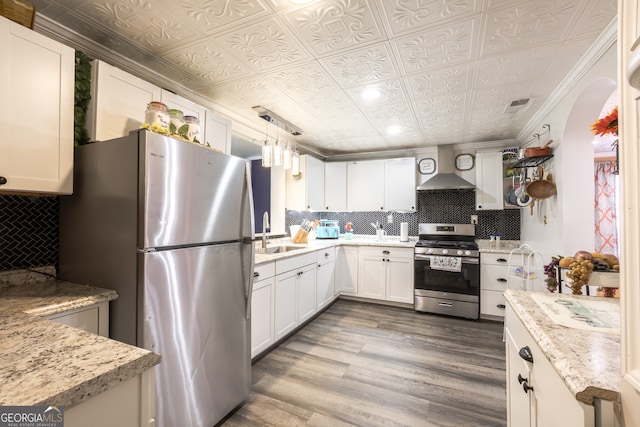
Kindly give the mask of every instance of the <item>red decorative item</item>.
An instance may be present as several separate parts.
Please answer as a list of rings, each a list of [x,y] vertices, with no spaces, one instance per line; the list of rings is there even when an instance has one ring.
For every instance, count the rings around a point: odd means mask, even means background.
[[[591,130],[594,135],[605,136],[603,135],[611,134],[618,135],[618,107],[616,107],[604,117],[597,120],[593,123]]]

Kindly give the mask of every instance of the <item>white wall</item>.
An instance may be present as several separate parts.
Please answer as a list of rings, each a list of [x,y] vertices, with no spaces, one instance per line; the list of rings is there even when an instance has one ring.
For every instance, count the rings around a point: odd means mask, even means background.
[[[547,262],[551,256],[560,254],[564,256],[571,255],[578,250],[592,251],[594,246],[594,216],[593,137],[590,132],[591,125],[598,117],[602,107],[616,86],[617,66],[617,48],[614,44],[590,68],[566,95],[538,125],[542,134],[544,124],[550,124],[552,133],[542,136],[541,143],[550,137],[554,142],[551,146],[554,158],[547,164],[558,189],[557,196],[539,203],[531,217],[528,209],[523,210],[521,240],[531,245],[534,249],[543,253]]]

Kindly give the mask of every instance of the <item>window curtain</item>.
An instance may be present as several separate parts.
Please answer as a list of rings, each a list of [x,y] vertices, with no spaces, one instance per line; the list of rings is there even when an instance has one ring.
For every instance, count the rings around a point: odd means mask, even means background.
[[[595,162],[595,251],[602,253],[610,253],[619,256],[617,224],[615,175],[613,174],[615,162],[605,161],[605,162]]]

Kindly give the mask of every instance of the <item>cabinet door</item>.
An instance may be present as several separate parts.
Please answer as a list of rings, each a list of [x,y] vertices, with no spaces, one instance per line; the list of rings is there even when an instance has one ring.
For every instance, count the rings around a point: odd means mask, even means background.
[[[414,272],[413,265],[413,259],[401,258],[387,258],[386,265],[386,300],[407,303],[413,303],[414,299],[414,289],[413,276]]]
[[[324,210],[325,205],[324,202],[324,164],[322,161],[311,156],[307,156],[306,161],[307,165],[306,166],[307,175],[305,183],[306,183],[306,209],[313,210]]]
[[[324,198],[325,210],[334,211],[347,211],[347,162],[332,162],[324,164],[325,170],[324,177],[325,181],[324,188],[325,193]]]
[[[210,110],[206,110],[205,116],[204,137],[204,141],[211,147],[219,150],[229,155],[231,149],[232,127],[232,122]],[[203,122],[201,119],[201,127]]]
[[[385,300],[386,295],[386,262],[381,254],[362,253],[366,251],[361,250],[358,265],[358,296],[369,298]]]
[[[292,210],[324,210],[324,167],[323,162],[309,155],[302,155],[300,158],[300,167],[301,177],[294,177],[289,173],[286,174],[287,185],[286,186],[286,208]]]
[[[0,184],[0,191],[13,191],[64,194],[71,194],[73,183],[73,168],[74,50],[0,16],[0,44],[3,58],[0,62],[0,92],[2,96],[0,104],[0,124],[2,131],[0,138],[0,177],[6,178],[6,184]]]
[[[358,246],[340,246],[336,248],[335,277],[336,294],[343,293],[353,295],[357,294],[358,274]]]
[[[347,164],[347,176],[348,198],[347,202],[349,211],[369,211],[384,210],[384,160],[376,160],[374,161],[352,162]]]
[[[274,278],[272,277],[254,283],[254,288],[252,296],[251,309],[251,357],[254,357],[270,346],[275,342],[273,319],[274,289]]]
[[[402,158],[398,159],[393,159],[385,160],[385,164],[384,210],[415,211],[416,203],[416,167],[415,158]]]
[[[503,191],[503,182],[502,153],[498,152],[476,153],[476,210],[502,210],[504,206]]]
[[[161,101],[161,88],[101,61],[95,60],[93,64],[92,91],[92,98],[88,112],[87,127],[90,139],[98,141],[103,141],[128,135],[132,131],[138,129],[145,120],[145,113],[147,104],[152,101]]]
[[[505,329],[505,336],[507,383],[507,404],[508,426],[534,427],[535,425],[531,423],[531,392],[525,393],[522,386],[519,382],[518,375],[531,381],[531,376],[526,362],[518,354],[520,349],[508,329]]]
[[[316,311],[317,304],[316,303],[316,265],[312,264],[305,267],[300,271],[301,273],[298,277],[298,324],[310,318]]]
[[[205,113],[206,109],[204,107],[197,104],[172,92],[162,89],[161,92],[161,101],[170,109],[177,109],[182,111],[185,116],[194,116],[199,119],[202,127],[205,121]]]
[[[297,286],[298,276],[297,271],[292,271],[287,273],[281,274],[276,276],[275,291],[274,314],[275,341],[278,341],[295,328],[297,324],[297,313],[296,309],[297,301]]]
[[[316,276],[317,296],[317,308],[319,309],[327,305],[332,302],[335,294],[334,288],[335,284],[335,276],[334,272],[335,262],[324,262],[318,264]]]

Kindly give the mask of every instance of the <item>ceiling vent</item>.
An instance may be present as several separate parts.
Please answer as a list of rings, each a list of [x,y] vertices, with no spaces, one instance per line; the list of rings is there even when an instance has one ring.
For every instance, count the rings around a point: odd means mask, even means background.
[[[510,101],[505,109],[504,113],[515,113],[526,110],[532,104],[533,97],[528,98],[524,98],[512,100]]]

